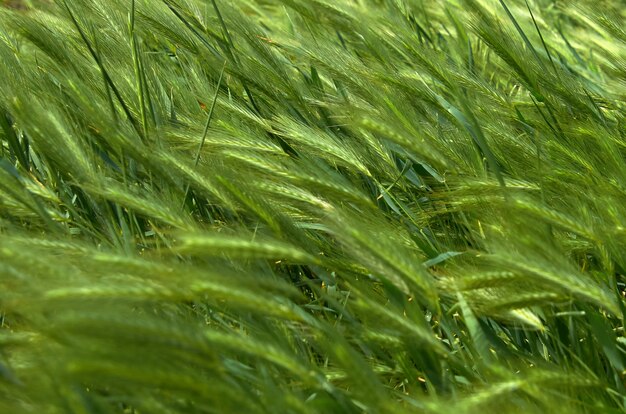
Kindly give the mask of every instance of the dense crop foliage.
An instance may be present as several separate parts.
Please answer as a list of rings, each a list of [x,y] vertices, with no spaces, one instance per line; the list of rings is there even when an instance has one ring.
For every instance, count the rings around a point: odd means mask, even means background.
[[[624,337],[626,265],[626,18],[623,1],[510,0],[59,0],[2,3],[0,18],[0,413],[567,413],[626,412],[626,341]]]

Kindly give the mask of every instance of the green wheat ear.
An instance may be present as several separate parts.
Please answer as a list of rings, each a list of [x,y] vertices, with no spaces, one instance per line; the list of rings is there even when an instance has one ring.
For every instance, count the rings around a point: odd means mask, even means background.
[[[626,13],[620,0],[557,2],[549,0],[354,1],[350,0],[136,0],[0,1],[0,365],[0,413],[546,413],[625,413],[626,169]]]

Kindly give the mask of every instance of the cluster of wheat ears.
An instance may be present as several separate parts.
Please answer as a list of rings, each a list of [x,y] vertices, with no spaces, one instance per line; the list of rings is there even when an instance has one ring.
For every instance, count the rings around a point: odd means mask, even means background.
[[[0,5],[0,413],[36,413],[618,413],[626,411],[626,341],[624,337],[626,264],[626,12],[623,0],[87,0],[23,1]]]

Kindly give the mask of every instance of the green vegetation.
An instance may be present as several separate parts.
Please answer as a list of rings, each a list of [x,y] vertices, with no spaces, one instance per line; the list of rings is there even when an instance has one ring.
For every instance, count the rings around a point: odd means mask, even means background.
[[[4,2],[0,16],[0,413],[611,413],[626,412],[626,340],[624,336],[626,263],[626,16],[622,1],[498,0],[61,0]]]

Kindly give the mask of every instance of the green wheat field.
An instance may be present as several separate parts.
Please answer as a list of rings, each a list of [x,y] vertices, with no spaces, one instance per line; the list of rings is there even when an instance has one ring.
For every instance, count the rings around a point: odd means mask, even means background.
[[[0,2],[0,414],[331,413],[557,413],[626,413],[626,2],[617,0],[25,0]]]

